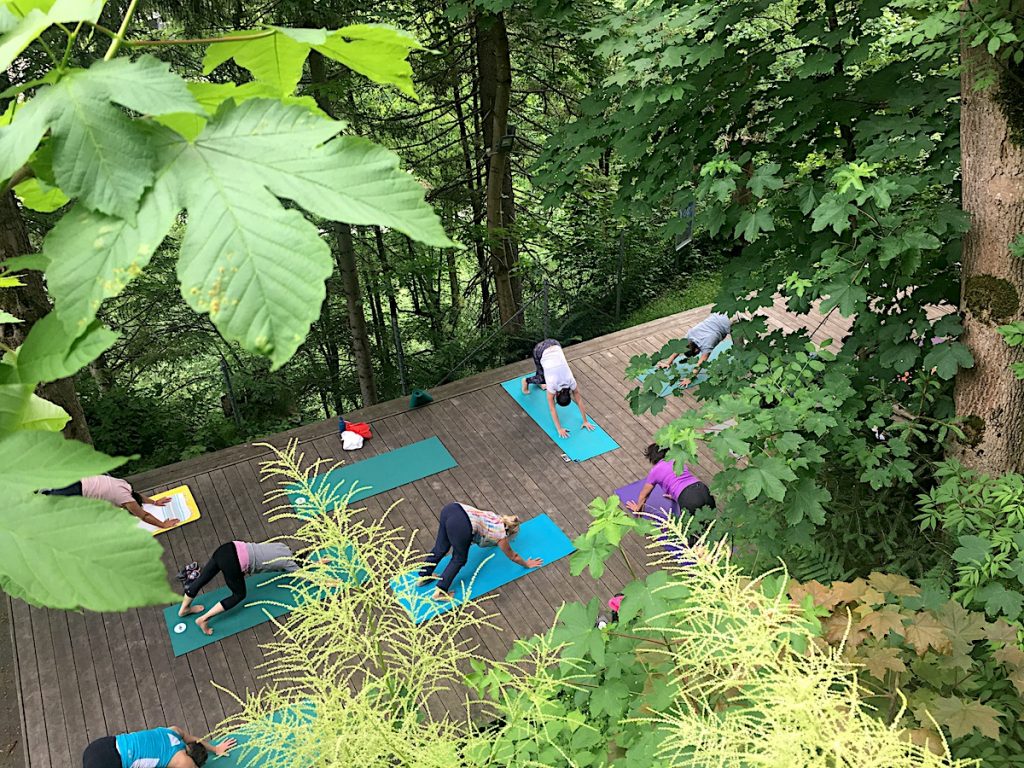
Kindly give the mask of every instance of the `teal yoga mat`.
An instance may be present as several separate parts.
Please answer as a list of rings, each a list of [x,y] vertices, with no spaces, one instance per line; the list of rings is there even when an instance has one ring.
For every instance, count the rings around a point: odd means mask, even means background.
[[[194,622],[198,615],[178,616],[179,604],[165,608],[164,617],[174,653],[178,657],[268,621],[290,612],[304,596],[304,591],[289,588],[289,586],[301,586],[298,579],[279,572],[268,572],[246,577],[247,596],[243,601],[232,609],[212,618],[209,624],[214,631],[212,635],[205,635]],[[217,589],[200,592],[194,603],[208,609],[232,593],[226,586]],[[343,580],[349,578],[339,568],[338,579]],[[184,624],[184,632],[176,632],[175,627]]]
[[[556,406],[561,424],[569,432],[569,436],[563,439],[558,436],[551,418],[545,391],[532,387],[529,395],[522,394],[522,376],[502,383],[502,387],[545,432],[565,454],[571,461],[583,461],[616,449],[618,445],[597,423],[591,416],[590,420],[596,427],[592,432],[582,428],[582,416],[575,401],[566,407]]]
[[[537,569],[527,569],[511,561],[496,547],[485,548],[473,545],[470,549],[467,563],[458,574],[450,591],[455,599],[451,601],[436,601],[431,598],[435,588],[433,583],[422,586],[418,585],[418,575],[413,573],[393,580],[392,585],[399,599],[418,624],[447,611],[467,599],[476,598],[525,575]],[[575,549],[571,541],[545,513],[523,523],[512,542],[513,549],[525,559],[537,557],[544,559],[543,567],[572,553]],[[450,555],[441,560],[434,573],[441,574],[450,560]]]
[[[659,397],[667,397],[677,391],[695,386],[705,381],[708,377],[707,373],[702,370],[688,387],[682,388],[678,380],[687,376],[694,366],[693,362],[680,358],[673,366],[678,373],[674,376],[675,380],[664,383],[659,393]],[[709,357],[709,362],[714,360],[732,347],[731,339],[725,339],[714,348]],[[643,383],[648,376],[656,373],[659,369],[654,367],[637,376],[637,381]]]
[[[314,478],[313,485],[316,492],[327,490],[339,496],[343,496],[354,487],[358,489],[350,501],[355,502],[455,467],[457,463],[439,439],[432,437],[388,452],[354,462],[327,472]],[[301,511],[305,498],[299,491],[289,493],[290,501],[297,511]]]
[[[211,757],[207,763],[210,768],[273,768],[282,768],[289,765],[287,752],[290,742],[285,738],[277,751],[264,755],[258,762],[254,750],[248,749],[248,744],[252,735],[261,735],[283,724],[290,726],[303,725],[316,717],[314,704],[307,701],[294,706],[280,709],[274,712],[264,721],[252,723],[230,735],[239,742],[228,755],[218,758]]]

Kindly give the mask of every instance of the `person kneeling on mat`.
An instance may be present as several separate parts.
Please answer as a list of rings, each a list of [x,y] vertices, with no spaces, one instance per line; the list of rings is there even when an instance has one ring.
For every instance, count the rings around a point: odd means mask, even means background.
[[[446,505],[441,511],[439,530],[435,544],[420,572],[420,582],[425,583],[431,579],[439,562],[451,549],[452,557],[437,583],[433,598],[439,600],[451,600],[450,590],[456,576],[467,561],[470,545],[474,543],[483,547],[499,547],[509,559],[525,568],[534,568],[543,564],[543,560],[538,558],[524,559],[511,549],[510,540],[519,531],[520,521],[517,516],[499,515],[491,511],[480,510],[469,505],[454,502]]]
[[[689,342],[688,348],[683,354],[686,359],[699,355],[697,361],[687,377],[680,381],[680,385],[685,388],[690,385],[697,375],[700,369],[709,358],[714,348],[726,338],[731,332],[731,322],[729,316],[721,313],[711,313],[705,320],[690,329],[686,337]],[[674,353],[666,359],[659,362],[657,368],[669,368],[678,357],[679,353]]]
[[[83,768],[201,768],[207,761],[209,752],[220,758],[237,744],[236,739],[230,738],[216,745],[208,744],[175,726],[171,726],[104,737],[91,742],[83,752]]]
[[[529,395],[531,384],[546,390],[552,421],[560,438],[568,437],[568,431],[561,426],[555,406],[567,407],[574,398],[582,416],[582,428],[593,431],[595,427],[588,419],[583,401],[580,395],[579,387],[569,367],[560,343],[553,339],[546,339],[534,346],[533,354],[536,370],[534,375],[523,379],[522,390],[524,395]]]
[[[187,566],[179,576],[184,584],[184,596],[178,612],[179,617],[201,613],[205,610],[202,605],[191,605],[199,591],[219,573],[223,573],[225,581],[232,594],[212,607],[203,615],[196,619],[196,623],[205,634],[210,635],[214,632],[207,624],[211,618],[238,605],[247,595],[244,575],[262,572],[296,572],[299,567],[290,548],[281,542],[254,543],[239,541],[233,541],[220,544],[202,570]]]
[[[626,502],[627,509],[635,513],[640,513],[644,508],[648,498],[656,485],[660,487],[665,497],[678,503],[680,510],[684,509],[692,514],[702,507],[716,508],[716,503],[707,486],[689,471],[688,467],[684,466],[682,474],[676,475],[672,461],[665,458],[667,451],[653,442],[646,449],[645,456],[653,466],[646,477],[637,501]]]

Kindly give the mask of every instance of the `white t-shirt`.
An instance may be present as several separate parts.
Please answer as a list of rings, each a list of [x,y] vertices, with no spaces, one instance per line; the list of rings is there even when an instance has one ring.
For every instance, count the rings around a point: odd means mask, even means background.
[[[548,392],[555,394],[566,387],[575,392],[577,383],[572,374],[565,357],[563,349],[559,346],[553,346],[545,350],[541,356],[541,364],[544,372],[545,386]]]

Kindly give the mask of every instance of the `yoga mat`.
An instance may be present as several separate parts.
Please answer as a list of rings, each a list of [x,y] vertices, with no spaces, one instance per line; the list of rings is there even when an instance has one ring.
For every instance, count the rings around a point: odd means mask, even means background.
[[[674,555],[684,565],[692,564],[692,560],[685,558],[688,548],[674,541],[670,541],[665,531],[664,523],[670,515],[680,515],[678,503],[674,500],[665,498],[660,490],[660,486],[656,486],[645,504],[644,511],[652,517],[643,516],[659,527],[664,532],[657,539],[666,551]],[[623,509],[632,514],[625,505],[627,501],[637,501],[646,479],[641,479],[615,490],[615,494],[619,497]]]
[[[531,386],[531,391],[529,395],[522,394],[522,376],[502,383],[502,387],[545,432],[565,454],[571,461],[583,461],[619,448],[618,444],[590,417],[590,421],[596,426],[593,431],[582,429],[582,416],[576,403],[572,401],[568,407],[556,406],[561,424],[570,433],[567,438],[560,438],[551,419],[546,392]]]
[[[154,495],[150,498],[159,499],[169,497],[173,500],[170,504],[163,506],[144,504],[143,508],[158,519],[165,520],[173,518],[180,521],[172,528],[165,529],[140,521],[138,527],[148,530],[155,536],[199,519],[201,515],[200,511],[188,486],[183,485]]]
[[[314,478],[313,487],[317,492],[328,490],[342,496],[354,487],[358,489],[350,501],[355,502],[455,467],[457,463],[439,439],[433,437],[394,450],[334,469]],[[291,502],[298,512],[306,502],[305,496],[296,491],[288,493]]]
[[[673,367],[678,373],[677,380],[664,383],[659,393],[659,397],[667,397],[677,391],[698,385],[707,379],[708,375],[703,369],[687,387],[681,387],[678,379],[684,378],[694,369],[695,363],[683,358],[678,358]],[[732,347],[731,339],[725,339],[714,348],[709,357],[708,362],[715,360],[718,356]],[[653,367],[638,375],[635,379],[641,383],[650,375],[662,369]]]
[[[246,751],[245,747],[250,739],[250,734],[263,733],[274,730],[276,726],[283,724],[291,726],[308,722],[317,716],[312,702],[304,702],[295,707],[279,709],[271,714],[265,721],[252,723],[230,735],[239,742],[228,754],[219,758],[211,756],[206,765],[218,768],[258,768],[276,768],[287,765],[287,751],[290,741],[284,740],[277,751],[264,755],[257,764],[255,753]]]
[[[476,598],[525,575],[536,569],[527,569],[509,560],[498,547],[480,547],[475,545],[470,548],[467,563],[458,574],[450,591],[454,599],[450,601],[436,601],[432,599],[436,581],[420,587],[417,573],[410,573],[392,580],[392,586],[402,604],[418,624],[447,611],[468,599]],[[525,559],[540,557],[546,566],[572,553],[575,549],[570,540],[545,513],[523,523],[518,534],[512,540],[512,549]],[[442,559],[434,573],[440,576],[450,559],[450,555]]]
[[[170,637],[174,655],[178,657],[246,630],[290,612],[303,597],[301,593],[286,587],[298,584],[299,579],[279,572],[265,572],[246,577],[247,598],[233,608],[212,618],[208,624],[214,630],[212,635],[205,635],[194,622],[200,614],[178,617],[179,603],[164,609],[165,624]],[[202,591],[192,603],[202,605],[207,610],[232,594],[226,586],[216,589]],[[348,576],[339,567],[338,580],[347,580]],[[184,623],[184,632],[176,632],[175,627]]]

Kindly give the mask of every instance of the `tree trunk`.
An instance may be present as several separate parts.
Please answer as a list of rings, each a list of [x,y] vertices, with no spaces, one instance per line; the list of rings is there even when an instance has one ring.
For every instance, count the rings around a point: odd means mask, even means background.
[[[390,264],[387,254],[382,232],[379,226],[374,226],[374,232],[385,288],[388,298],[389,308],[396,362],[403,396],[407,394],[407,382],[405,370],[404,352],[398,314],[398,308]]]
[[[372,357],[360,292],[359,279],[352,236],[351,227],[344,223],[334,223],[338,246],[334,255],[341,274],[343,290],[346,298],[352,352],[360,388],[363,407],[377,403]],[[325,59],[319,52],[311,51],[309,57],[311,79],[313,86],[321,86],[327,82]],[[333,108],[321,87],[314,87],[313,96],[318,106],[327,114],[333,116]]]
[[[337,258],[347,305],[352,348],[363,406],[371,405],[377,402],[376,388],[374,378],[371,351],[362,302],[351,227],[344,223],[336,223],[335,227],[338,239],[338,251]]]
[[[514,223],[514,202],[507,148],[501,146],[507,130],[511,85],[511,71],[508,36],[503,14],[493,15],[477,15],[476,24],[482,119],[486,147],[489,153],[485,201],[490,261],[495,280],[495,288],[501,324],[511,332],[521,331],[523,324],[521,308],[521,282],[517,273],[518,251],[510,231]]]
[[[24,287],[0,290],[0,308],[22,319],[24,323],[0,325],[0,338],[6,346],[19,347],[32,325],[50,311],[51,305],[44,286],[41,273],[29,270],[22,274]],[[40,385],[37,394],[64,409],[72,417],[63,431],[66,437],[92,444],[92,438],[75,387],[73,378],[69,377],[58,381]],[[12,192],[0,192],[0,262],[7,258],[30,253],[31,244],[17,203]]]
[[[1009,365],[1024,360],[1024,351],[1008,347],[996,328],[1022,318],[1021,304],[1024,293],[1024,260],[1012,257],[1007,246],[1024,228],[1024,148],[1012,142],[1007,120],[994,100],[992,88],[977,93],[973,86],[982,67],[993,63],[984,50],[964,48],[962,53],[961,118],[962,176],[963,207],[972,215],[972,225],[963,242],[961,298],[964,332],[962,339],[974,357],[975,367],[959,372],[954,390],[957,415],[964,418],[968,441],[956,445],[952,454],[970,468],[991,474],[1024,471],[1024,451],[1020,450],[1024,421],[1024,383],[1015,377]],[[1013,3],[1019,12],[1024,12],[1024,2]]]

